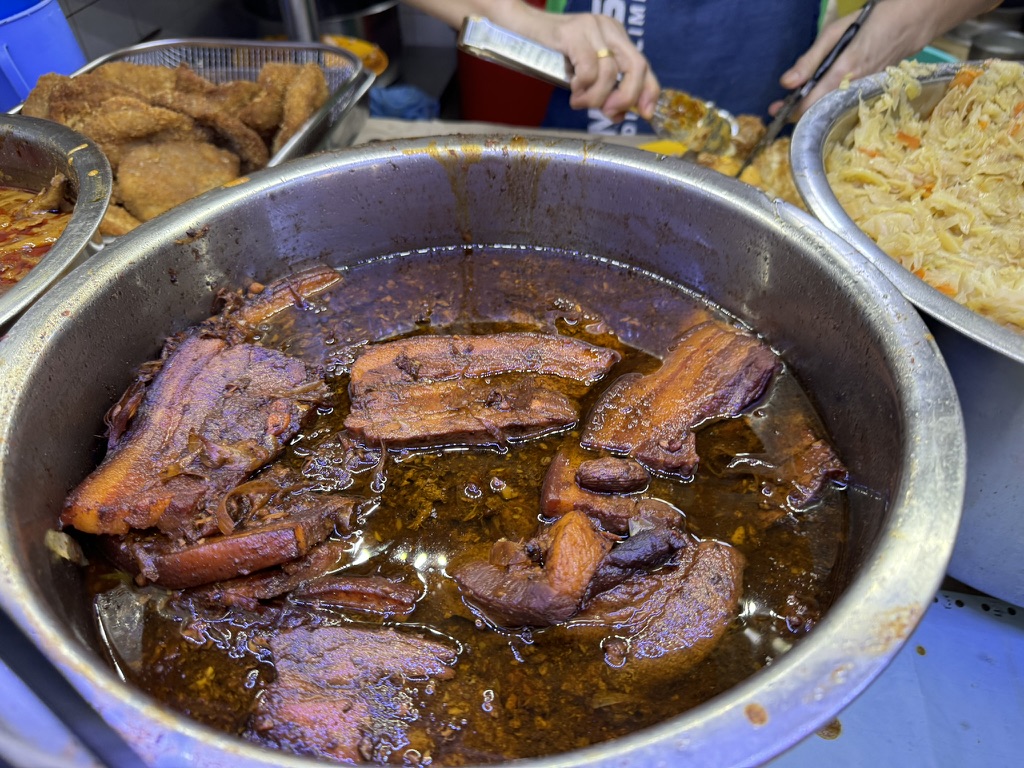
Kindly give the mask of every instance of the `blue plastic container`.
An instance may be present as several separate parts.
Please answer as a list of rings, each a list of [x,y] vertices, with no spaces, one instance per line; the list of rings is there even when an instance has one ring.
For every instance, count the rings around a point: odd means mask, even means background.
[[[48,73],[71,74],[87,62],[57,0],[29,1],[23,0],[11,2],[0,2],[0,110],[7,111],[24,100],[41,75]]]
[[[940,63],[955,62],[960,60],[955,56],[945,51],[931,46],[927,46],[917,54],[911,57],[912,60],[922,63]]]

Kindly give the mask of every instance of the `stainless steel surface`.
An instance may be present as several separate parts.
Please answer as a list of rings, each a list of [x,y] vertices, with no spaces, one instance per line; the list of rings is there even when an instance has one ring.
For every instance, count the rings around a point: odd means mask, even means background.
[[[862,255],[802,212],[710,170],[619,147],[588,142],[500,136],[452,137],[389,142],[301,159],[182,205],[114,243],[51,291],[11,332],[0,364],[0,536],[0,605],[150,765],[226,766],[310,765],[197,725],[166,709],[120,680],[101,660],[77,568],[54,558],[43,545],[66,491],[92,468],[104,411],[130,381],[136,365],[156,355],[166,335],[206,317],[218,289],[271,278],[312,263],[348,264],[370,257],[441,245],[501,243],[570,248],[628,262],[700,290],[766,335],[815,397],[834,442],[851,469],[849,549],[837,575],[843,593],[812,633],[774,663],[711,702],[651,729],[587,749],[517,764],[536,767],[660,765],[727,766],[756,764],[777,755],[835,717],[887,666],[931,604],[952,548],[965,482],[963,425],[951,380],[918,314]]]
[[[0,184],[36,190],[42,190],[59,171],[68,179],[75,204],[72,216],[63,234],[35,268],[9,290],[0,294],[0,335],[4,332],[32,302],[37,299],[80,260],[86,258],[86,246],[95,233],[106,211],[111,191],[112,179],[109,163],[96,146],[80,134],[53,122],[17,115],[0,115]]]
[[[331,135],[341,132],[339,124],[345,122],[350,112],[373,84],[374,76],[354,54],[336,47],[317,43],[274,42],[190,38],[160,40],[140,44],[115,51],[92,61],[73,75],[80,75],[111,61],[125,61],[138,64],[172,67],[185,63],[198,74],[216,84],[239,79],[256,80],[263,65],[269,62],[302,64],[312,62],[321,66],[331,92],[327,102],[269,159],[270,166],[325,148]]]
[[[876,4],[875,0],[869,0],[863,6],[855,20],[851,23],[808,80],[801,86],[787,95],[778,111],[768,126],[764,134],[744,161],[735,175],[739,177],[743,172],[764,149],[775,141],[782,129],[787,125],[798,106],[831,68],[837,59],[850,43],[867,20]]]
[[[559,52],[501,27],[485,18],[470,16],[465,19],[459,33],[458,46],[460,50],[520,73],[540,79],[562,88],[569,88],[575,72],[568,58]],[[674,89],[664,89],[660,92],[650,124],[657,135],[687,144],[690,150],[723,153],[732,147],[732,138],[738,131],[738,126],[732,115],[711,103]]]
[[[822,222],[864,253],[927,318],[955,381],[964,414],[968,444],[968,482],[962,523],[949,571],[953,577],[984,592],[1018,605],[1024,605],[1024,388],[1024,336],[971,311],[935,289],[891,259],[848,216],[833,194],[824,172],[823,156],[855,126],[859,101],[879,97],[887,79],[883,73],[853,83],[849,89],[833,92],[816,104],[798,123],[793,139],[791,161],[796,184],[808,207]],[[914,104],[927,114],[963,64],[936,64],[931,75],[923,79],[922,93]]]
[[[279,4],[286,35],[291,40],[302,42],[319,42],[320,37],[318,23],[318,14],[316,0],[280,0]]]
[[[972,38],[968,58],[973,59],[981,59],[996,58],[1015,61],[1024,61],[1024,32],[1016,30],[1004,30],[1000,29],[984,32]]]

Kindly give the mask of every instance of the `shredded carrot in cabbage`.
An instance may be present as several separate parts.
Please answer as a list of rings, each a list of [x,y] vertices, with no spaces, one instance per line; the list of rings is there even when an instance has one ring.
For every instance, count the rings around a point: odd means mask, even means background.
[[[825,157],[826,173],[837,198],[852,219],[891,256],[935,288],[977,312],[1024,333],[1024,64],[993,59],[982,68],[962,67],[930,114],[921,115],[912,101],[921,91],[920,79],[934,71],[932,67],[910,62],[887,70],[887,88],[879,97],[860,104],[857,124]]]

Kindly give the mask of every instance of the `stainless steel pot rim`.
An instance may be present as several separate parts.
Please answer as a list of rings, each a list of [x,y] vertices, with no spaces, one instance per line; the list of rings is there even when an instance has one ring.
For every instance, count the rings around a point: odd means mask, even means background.
[[[17,115],[0,114],[0,141],[22,141],[45,148],[47,152],[55,157],[66,158],[76,178],[68,180],[78,187],[73,215],[62,235],[42,260],[25,277],[0,297],[0,329],[18,316],[50,286],[60,278],[83,250],[98,228],[107,208],[112,182],[109,163],[101,151],[83,135],[52,121]]]
[[[586,749],[518,763],[539,768],[565,768],[584,765],[649,766],[680,758],[695,766],[749,765],[768,759],[825,724],[879,674],[922,617],[939,584],[952,549],[965,482],[963,428],[953,384],[921,320],[913,308],[859,252],[804,213],[713,172],[621,147],[569,140],[452,136],[395,142],[301,159],[254,174],[247,183],[211,192],[145,225],[105,249],[29,310],[30,323],[13,329],[0,369],[33,371],[35,333],[72,322],[76,311],[120,275],[156,241],[187,236],[203,226],[211,211],[230,207],[249,197],[279,192],[302,179],[325,173],[344,173],[357,166],[384,166],[400,156],[469,166],[491,161],[503,167],[519,151],[535,156],[540,164],[604,165],[625,173],[638,170],[655,177],[662,186],[686,185],[712,192],[726,207],[739,208],[818,247],[822,267],[862,288],[857,293],[868,317],[889,340],[892,374],[906,402],[908,464],[916,470],[900,478],[891,506],[893,513],[868,564],[814,630],[815,644],[802,643],[741,684],[701,706],[657,726]],[[0,569],[0,604],[29,635],[39,639],[63,673],[113,722],[131,722],[134,730],[169,728],[207,743],[249,765],[309,766],[309,761],[263,749],[169,712],[144,694],[127,686],[30,596],[23,575],[8,567]],[[0,454],[9,450],[10,415],[18,406],[18,386],[0,391]],[[0,528],[0,565],[12,562],[12,548]],[[0,476],[0,505],[6,502],[5,482]]]
[[[967,308],[926,283],[889,256],[850,218],[836,198],[826,178],[824,166],[825,143],[836,124],[856,109],[862,100],[869,100],[883,93],[887,83],[887,75],[880,73],[853,82],[849,88],[833,91],[813,106],[798,123],[794,131],[791,147],[792,170],[797,187],[808,208],[828,227],[848,241],[882,271],[912,303],[931,317],[955,329],[969,338],[1018,362],[1024,363],[1024,335],[1009,329]],[[932,64],[932,73],[920,78],[922,83],[948,82],[964,66],[985,66],[983,61]]]

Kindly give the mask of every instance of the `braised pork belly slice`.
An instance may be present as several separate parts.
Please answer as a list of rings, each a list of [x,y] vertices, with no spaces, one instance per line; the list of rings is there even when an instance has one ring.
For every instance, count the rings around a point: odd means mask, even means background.
[[[577,612],[593,576],[611,545],[611,541],[595,529],[587,516],[579,512],[569,512],[537,537],[524,544],[502,539],[494,544],[488,561],[473,560],[455,567],[452,574],[467,600],[493,623],[501,627],[548,626],[565,621]]]
[[[288,441],[297,433],[315,405],[325,402],[329,393],[317,375],[302,362],[280,352],[249,344],[229,345],[221,339],[192,336],[180,342],[148,385],[126,431],[108,452],[102,463],[66,499],[60,523],[90,534],[124,534],[130,530],[156,527],[177,538],[196,539],[219,527],[222,533],[230,533],[232,521],[219,514],[222,498],[255,471],[280,455]],[[213,525],[195,529],[197,519]]]
[[[460,378],[482,378],[509,373],[530,373],[556,376],[589,385],[601,379],[620,358],[619,352],[570,337],[528,332],[507,332],[466,336],[422,335],[369,345],[354,362],[351,370],[350,391],[354,397],[378,389],[389,389],[402,384],[443,381]]]
[[[279,501],[270,501],[231,534],[214,534],[191,543],[159,532],[142,533],[134,532],[121,537],[104,537],[104,543],[109,557],[118,565],[136,576],[138,581],[154,583],[172,589],[181,589],[230,580],[304,557],[336,530],[348,532],[351,519],[362,499],[342,495],[305,493],[286,494],[287,498]]]
[[[677,550],[678,564],[651,571],[638,571],[617,585],[594,596],[573,619],[569,628],[571,633],[601,638],[607,661],[611,666],[639,671],[643,668],[677,672],[699,663],[714,649],[739,611],[745,562],[741,553],[720,541],[706,540]]]
[[[548,517],[560,517],[571,511],[582,512],[599,523],[604,530],[621,535],[628,535],[632,529],[652,527],[684,529],[685,525],[684,513],[665,500],[645,497],[638,492],[601,492],[583,487],[580,480],[592,487],[602,484],[592,479],[593,461],[599,462],[605,467],[613,466],[572,442],[566,442],[557,452],[548,468],[541,492],[541,513]],[[639,488],[640,469],[646,476],[646,471],[630,459],[617,459],[615,465],[618,473],[634,478],[632,481],[619,479],[616,484]]]
[[[405,583],[380,576],[335,574],[325,576],[306,582],[291,593],[292,601],[311,604],[321,607],[329,607],[389,618],[396,616],[406,616],[414,611],[417,601],[423,596],[423,590]]]
[[[787,421],[783,429],[756,429],[757,433],[765,448],[765,454],[769,458],[768,469],[754,470],[767,475],[768,484],[762,492],[766,499],[772,500],[780,506],[801,510],[813,505],[820,497],[826,486],[832,482],[844,482],[848,475],[846,468],[828,442],[816,434],[805,422],[791,419]]]
[[[424,384],[408,384],[366,392],[352,398],[351,409],[344,423],[345,427],[370,444],[383,444],[389,447],[414,447],[436,445],[465,445],[487,443],[505,443],[508,439],[537,436],[575,424],[579,417],[578,404],[563,393],[542,385],[538,377],[504,375],[490,379],[462,379]]]
[[[614,587],[639,572],[655,569],[675,559],[678,552],[694,545],[694,539],[678,527],[664,526],[644,528],[621,540],[600,532],[585,514],[579,511],[570,511],[525,544],[502,539],[493,545],[488,561],[473,560],[456,566],[452,573],[466,600],[495,625],[509,628],[522,626],[545,627],[571,620],[589,597]]]
[[[425,749],[430,745],[411,743],[410,725],[420,717],[415,698],[417,688],[432,680],[452,679],[458,650],[446,643],[395,629],[320,626],[316,628],[299,627],[274,634],[268,639],[277,676],[258,699],[246,736],[264,744],[305,755],[351,763],[386,762],[390,753],[401,755],[409,746]]]
[[[347,558],[350,544],[342,540],[330,538],[313,547],[302,557],[262,571],[189,589],[180,596],[183,600],[253,609],[262,601],[271,600],[297,589],[307,582],[322,577],[340,566]]]
[[[702,459],[702,464],[710,474],[720,478],[742,479],[752,491],[758,493],[759,511],[751,521],[764,528],[794,512],[804,511],[818,503],[831,483],[841,485],[848,481],[848,471],[827,439],[822,426],[797,413],[787,413],[784,418],[769,418],[758,410],[739,419],[715,426],[715,444]]]
[[[718,321],[709,321],[693,328],[683,335],[666,357],[658,370],[648,375],[628,374],[615,381],[602,396],[589,417],[581,441],[584,447],[630,456],[651,470],[678,477],[690,477],[698,463],[694,430],[710,421],[738,415],[761,396],[779,366],[779,362],[773,352],[756,337]]]
[[[301,307],[313,297],[342,280],[342,275],[332,267],[320,266],[278,279],[245,297],[229,314],[233,320],[238,320],[251,327],[255,327],[283,311],[296,306]]]

